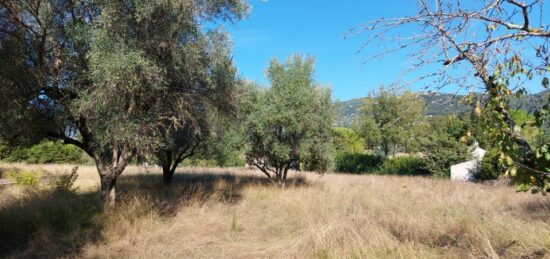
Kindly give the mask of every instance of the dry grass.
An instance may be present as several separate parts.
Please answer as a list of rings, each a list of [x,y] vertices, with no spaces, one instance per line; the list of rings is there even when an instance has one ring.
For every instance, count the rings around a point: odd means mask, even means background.
[[[234,258],[508,258],[550,258],[550,198],[537,195],[517,193],[510,187],[492,187],[468,183],[454,183],[440,179],[375,176],[293,174],[293,185],[283,189],[269,184],[259,172],[236,169],[186,169],[179,172],[173,187],[166,189],[161,188],[159,170],[130,167],[119,182],[119,207],[114,211],[105,212],[97,204],[97,184],[99,180],[93,167],[81,167],[77,183],[80,187],[79,192],[70,197],[48,196],[46,191],[38,194],[4,189],[0,204],[0,226],[18,217],[15,211],[41,211],[53,206],[60,209],[55,213],[67,213],[76,216],[61,220],[70,223],[67,227],[56,227],[54,219],[50,226],[27,230],[30,236],[8,249],[6,255],[13,256],[111,258],[180,258],[193,257]],[[72,166],[38,166],[43,170],[53,172],[68,172]],[[3,164],[0,168],[29,166]],[[57,203],[64,198],[70,206]]]

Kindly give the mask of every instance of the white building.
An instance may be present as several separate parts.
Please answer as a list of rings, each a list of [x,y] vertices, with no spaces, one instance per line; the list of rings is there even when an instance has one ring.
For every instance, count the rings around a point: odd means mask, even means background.
[[[452,165],[450,169],[451,171],[451,181],[471,181],[475,180],[475,175],[477,171],[478,173],[480,163],[484,156],[486,152],[485,150],[480,148],[477,142],[474,142],[472,149],[472,155],[474,159],[463,163]]]

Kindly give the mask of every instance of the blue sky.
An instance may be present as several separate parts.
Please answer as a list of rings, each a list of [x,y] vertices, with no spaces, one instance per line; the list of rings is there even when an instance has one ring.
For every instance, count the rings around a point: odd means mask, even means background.
[[[368,60],[367,53],[357,53],[365,39],[365,34],[344,38],[350,29],[364,22],[383,17],[387,18],[415,14],[417,10],[416,1],[410,0],[372,1],[366,0],[248,0],[252,8],[250,17],[242,21],[224,26],[232,36],[234,51],[234,58],[240,75],[264,85],[268,85],[264,75],[270,59],[275,57],[283,61],[292,54],[304,54],[314,56],[316,61],[316,71],[315,78],[320,84],[332,87],[334,100],[345,100],[365,96],[370,92],[377,89],[382,85],[390,85],[407,70],[409,65],[406,61],[407,53],[402,51],[385,57],[381,60]],[[371,54],[380,52],[374,44],[366,50]],[[420,90],[424,85],[411,85],[412,90]]]
[[[346,100],[367,95],[369,91],[376,89],[383,84],[389,85],[406,67],[397,70],[393,68],[405,65],[396,54],[385,58],[383,62],[375,61],[364,64],[366,59],[365,55],[356,54],[361,44],[362,37],[358,36],[346,39],[343,38],[349,30],[363,22],[383,16],[404,15],[415,11],[415,1],[406,0],[402,1],[393,0],[375,4],[371,1],[359,0],[336,1],[296,0],[251,0],[252,9],[251,14],[248,18],[235,24],[225,26],[232,36],[234,47],[234,59],[237,65],[240,75],[266,85],[265,73],[269,60],[275,57],[283,61],[292,54],[307,54],[315,57],[316,63],[316,81],[324,85],[331,85],[334,99]]]

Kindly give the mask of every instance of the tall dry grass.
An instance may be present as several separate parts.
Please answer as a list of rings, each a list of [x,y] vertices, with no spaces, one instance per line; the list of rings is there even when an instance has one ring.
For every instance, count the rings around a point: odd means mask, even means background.
[[[186,169],[179,171],[172,188],[161,188],[160,170],[130,167],[119,181],[119,205],[115,211],[104,211],[97,202],[97,185],[99,180],[93,167],[80,167],[77,184],[81,187],[77,193],[60,195],[47,191],[22,191],[12,188],[3,191],[0,200],[0,225],[18,225],[17,220],[27,217],[28,225],[35,226],[23,230],[26,235],[13,234],[18,240],[4,247],[3,256],[23,257],[152,258],[415,258],[548,258],[550,254],[550,198],[541,196],[515,192],[513,188],[502,186],[493,187],[469,183],[455,183],[442,179],[402,177],[295,173],[289,186],[282,188],[272,185],[258,172],[239,169]],[[39,166],[42,170],[54,172],[68,171],[72,166]],[[29,166],[2,164],[0,168]],[[10,240],[10,236],[0,236],[0,241]]]

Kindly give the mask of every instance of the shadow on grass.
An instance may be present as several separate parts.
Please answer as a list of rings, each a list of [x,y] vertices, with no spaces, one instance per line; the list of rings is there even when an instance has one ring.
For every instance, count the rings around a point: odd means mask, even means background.
[[[155,174],[147,174],[131,175],[121,178],[120,188],[118,190],[121,203],[129,203],[136,202],[136,197],[143,201],[144,200],[153,205],[153,210],[163,216],[171,216],[178,212],[178,208],[184,208],[190,204],[199,205],[208,202],[236,203],[242,199],[241,193],[244,188],[251,187],[259,187],[276,186],[276,184],[269,179],[260,175],[237,175],[228,173],[175,173],[171,186],[165,187],[161,184],[162,176]],[[289,188],[302,187],[308,185],[303,177],[294,177],[287,180],[286,185]]]
[[[56,257],[79,257],[85,244],[103,242],[103,232],[119,220],[131,221],[142,216],[170,217],[191,205],[201,205],[209,202],[236,203],[242,198],[242,189],[249,187],[257,187],[274,185],[270,180],[260,176],[236,175],[228,173],[176,174],[170,187],[162,187],[161,176],[157,174],[122,175],[118,180],[117,207],[114,211],[105,211],[100,204],[98,192],[58,192],[49,190],[35,191],[28,191],[21,197],[4,196],[0,201],[0,251],[0,256],[51,258]],[[288,179],[287,187],[291,188],[308,185],[304,178]],[[0,195],[11,195],[4,193],[0,190]]]
[[[530,220],[540,220],[546,222],[550,222],[550,199],[546,196],[545,199],[538,199],[534,201],[525,202],[521,204],[522,211],[523,217],[527,217]]]
[[[96,193],[79,193],[48,191],[31,191],[27,190],[23,197],[19,198],[13,197],[3,197],[4,203],[0,208],[0,257],[7,256],[44,258],[61,256],[70,257],[75,256],[86,243],[99,240],[102,227],[96,220],[98,215],[102,213],[102,209],[98,202]]]

